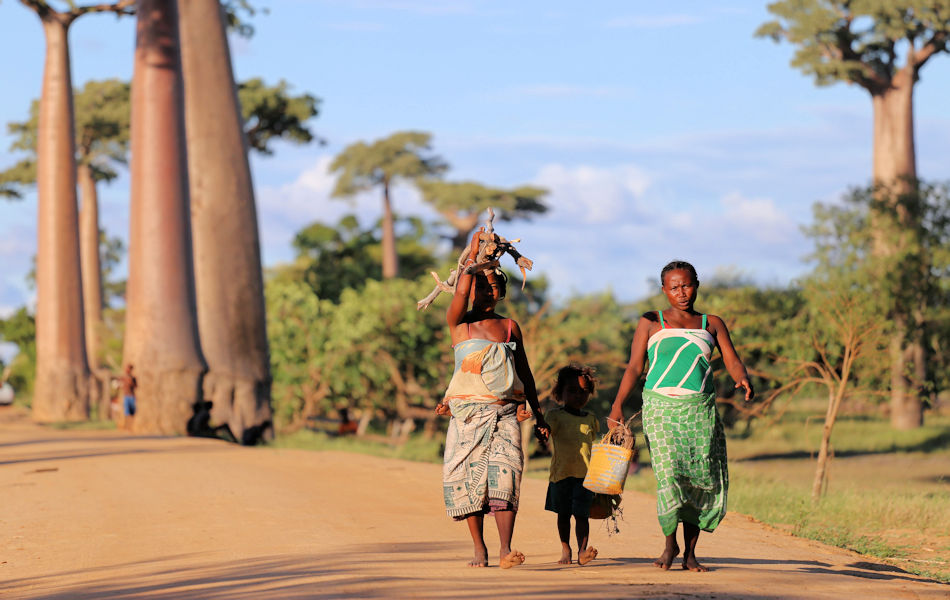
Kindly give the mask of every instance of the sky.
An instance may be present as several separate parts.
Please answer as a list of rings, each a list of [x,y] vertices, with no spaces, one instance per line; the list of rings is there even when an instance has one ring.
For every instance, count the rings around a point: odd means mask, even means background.
[[[326,170],[333,157],[352,142],[376,140],[403,129],[431,132],[434,150],[452,166],[445,179],[478,181],[493,186],[537,185],[547,189],[550,212],[529,222],[500,223],[496,230],[507,238],[522,238],[518,247],[549,280],[554,297],[610,290],[622,301],[636,300],[654,291],[660,268],[673,258],[694,262],[701,279],[732,272],[765,286],[785,286],[807,271],[810,243],[799,230],[810,221],[814,202],[835,202],[851,187],[869,183],[871,164],[871,105],[863,89],[842,84],[820,88],[789,64],[794,48],[752,35],[769,18],[764,1],[599,2],[471,0],[261,0],[254,3],[268,10],[253,17],[254,37],[231,39],[236,78],[261,77],[270,84],[286,79],[294,91],[320,97],[320,115],[312,123],[312,131],[329,142],[325,146],[278,143],[273,157],[252,156],[264,264],[270,266],[292,258],[292,234],[317,220],[331,224],[352,211],[367,225],[382,213],[378,192],[347,201],[329,198],[335,177]],[[43,36],[37,17],[15,0],[0,1],[0,120],[25,120],[30,101],[39,94],[43,64]],[[90,79],[131,78],[134,21],[106,15],[87,15],[71,29],[73,83],[77,89]],[[950,56],[939,55],[926,65],[916,91],[915,109],[919,176],[928,179],[950,179],[947,145],[950,138]],[[32,191],[21,202],[0,202],[0,316],[34,300],[25,280],[36,250],[36,196]],[[125,174],[100,190],[102,223],[111,235],[127,237],[129,176]],[[393,192],[396,213],[438,220],[411,186],[401,185]],[[0,170],[18,160],[5,129],[0,132]]]

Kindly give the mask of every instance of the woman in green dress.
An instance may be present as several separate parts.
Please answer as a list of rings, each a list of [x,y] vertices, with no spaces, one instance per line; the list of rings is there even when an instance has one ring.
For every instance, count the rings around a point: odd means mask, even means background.
[[[745,367],[736,352],[725,324],[720,317],[701,313],[694,309],[699,283],[694,266],[686,262],[674,260],[661,270],[662,290],[671,306],[666,309],[644,313],[639,320],[631,346],[631,354],[609,417],[614,421],[621,421],[623,404],[632,393],[648,361],[649,365],[643,389],[643,426],[649,445],[652,466],[657,480],[657,515],[666,540],[664,552],[653,564],[667,571],[680,551],[676,538],[677,525],[682,522],[684,546],[682,568],[694,571],[708,571],[696,559],[695,548],[701,530],[712,532],[725,515],[728,484],[725,438],[717,408],[711,361],[712,350],[718,348],[726,368],[738,388],[744,388],[746,402],[755,396]]]

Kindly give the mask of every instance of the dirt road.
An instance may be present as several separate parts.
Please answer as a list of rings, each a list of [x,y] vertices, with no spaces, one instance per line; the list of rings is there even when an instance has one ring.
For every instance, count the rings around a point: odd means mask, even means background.
[[[950,588],[845,551],[784,535],[738,515],[729,515],[715,534],[701,536],[699,557],[712,572],[659,571],[650,564],[662,546],[651,496],[626,493],[620,534],[611,536],[595,521],[591,537],[601,556],[588,566],[561,566],[553,515],[542,510],[546,482],[525,479],[513,546],[527,554],[527,564],[510,570],[466,568],[472,548],[464,525],[448,520],[442,511],[439,466],[349,454],[243,448],[211,440],[127,436],[120,432],[59,431],[35,426],[8,415],[0,419],[0,598],[132,599],[287,598],[597,598],[921,598],[948,598]],[[489,548],[498,545],[493,521],[485,521]]]

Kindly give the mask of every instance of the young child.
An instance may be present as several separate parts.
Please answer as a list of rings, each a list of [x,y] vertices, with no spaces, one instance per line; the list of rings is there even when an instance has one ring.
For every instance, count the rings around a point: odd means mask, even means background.
[[[545,509],[557,513],[558,534],[562,545],[562,554],[558,564],[572,564],[572,550],[570,545],[571,517],[575,518],[575,532],[578,549],[578,564],[587,564],[597,556],[597,549],[588,546],[590,509],[594,494],[582,485],[587,472],[594,437],[599,431],[598,421],[593,414],[583,410],[594,391],[595,385],[592,368],[576,365],[560,368],[552,394],[560,406],[546,413],[545,418],[550,428],[553,451]]]

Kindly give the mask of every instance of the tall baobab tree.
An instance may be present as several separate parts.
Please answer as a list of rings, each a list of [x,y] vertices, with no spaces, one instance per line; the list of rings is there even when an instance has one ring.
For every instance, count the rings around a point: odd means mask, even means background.
[[[46,43],[46,54],[38,116],[37,147],[38,228],[37,253],[37,378],[32,408],[34,419],[41,422],[86,419],[89,411],[89,372],[85,344],[76,189],[73,101],[68,36],[69,27],[82,15],[99,12],[127,13],[133,0],[85,6],[69,2],[67,10],[57,10],[44,0],[21,0],[22,4],[34,11],[41,21]]]
[[[124,361],[134,365],[138,381],[136,431],[163,434],[183,433],[200,397],[201,377],[205,369],[198,339],[190,232],[189,205],[177,9],[175,0],[139,0],[137,7],[136,43],[131,98],[131,193],[128,280]]]
[[[332,197],[349,197],[378,186],[383,190],[382,256],[383,278],[388,279],[398,276],[398,259],[390,188],[396,179],[416,180],[427,177],[439,176],[449,167],[439,156],[430,154],[431,135],[424,132],[409,131],[396,133],[370,144],[359,142],[349,145],[331,162],[330,171],[339,173]]]
[[[916,214],[901,199],[914,196],[917,179],[913,110],[913,92],[925,64],[938,53],[947,52],[950,38],[950,8],[944,0],[879,0],[860,2],[845,0],[780,0],[770,4],[767,9],[778,18],[763,24],[755,35],[788,41],[797,46],[791,65],[814,77],[817,86],[844,82],[862,87],[871,97],[873,113],[872,180],[879,187],[881,206],[873,217],[874,255],[891,262],[914,242],[906,238],[919,229]],[[895,303],[890,316],[894,326],[890,344],[891,420],[897,429],[912,429],[923,423],[922,400],[917,390],[927,378],[924,309],[919,298]]]
[[[191,0],[181,3],[179,15],[191,201],[191,215],[198,322],[202,349],[209,370],[204,379],[204,399],[213,401],[212,420],[226,424],[242,443],[253,443],[272,434],[271,382],[257,214],[242,119],[226,33],[226,15],[218,0]]]
[[[100,415],[107,414],[108,407],[107,374],[101,367],[101,336],[104,325],[102,313],[103,305],[101,257],[97,183],[113,181],[118,175],[114,165],[126,163],[128,150],[129,108],[129,83],[113,79],[102,81],[90,81],[74,94],[74,109],[76,158],[80,205],[79,214],[79,236],[86,350],[88,361],[96,380],[92,393],[92,401],[99,403]],[[21,196],[21,186],[35,184],[37,180],[37,140],[39,101],[34,100],[30,107],[30,118],[26,121],[8,123],[8,130],[16,137],[10,149],[26,151],[28,155],[0,174],[0,180],[7,184],[10,195]]]

